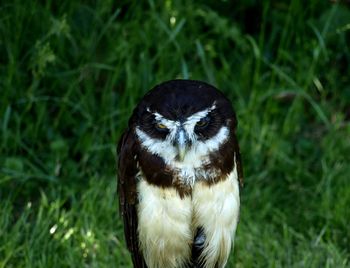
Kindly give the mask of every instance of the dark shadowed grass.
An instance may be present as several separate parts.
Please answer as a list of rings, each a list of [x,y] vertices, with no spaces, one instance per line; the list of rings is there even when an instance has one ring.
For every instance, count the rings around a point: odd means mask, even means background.
[[[287,3],[248,1],[239,4],[226,1],[199,1],[187,4],[176,1],[150,1],[137,4],[111,1],[86,2],[70,1],[15,1],[1,2],[0,9],[0,202],[0,267],[132,267],[125,245],[118,210],[116,191],[115,144],[138,100],[148,89],[165,80],[177,78],[200,79],[216,85],[232,100],[239,120],[238,134],[244,163],[245,186],[242,192],[242,208],[235,248],[229,267],[349,267],[350,171],[350,107],[349,46],[350,12],[348,4],[327,2],[294,0]]]

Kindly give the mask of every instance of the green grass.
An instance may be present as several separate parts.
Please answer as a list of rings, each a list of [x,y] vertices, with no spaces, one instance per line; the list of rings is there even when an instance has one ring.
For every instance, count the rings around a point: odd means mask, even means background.
[[[233,103],[239,119],[238,133],[244,162],[245,184],[242,194],[242,208],[235,248],[229,267],[350,267],[350,183],[350,69],[350,4],[333,4],[329,1],[243,1],[233,4],[228,1],[151,1],[134,4],[124,1],[15,1],[1,1],[0,10],[0,267],[132,267],[124,242],[122,224],[119,218],[116,191],[115,144],[134,106],[144,93],[157,83],[174,78],[187,78],[203,80],[215,85],[226,93]]]

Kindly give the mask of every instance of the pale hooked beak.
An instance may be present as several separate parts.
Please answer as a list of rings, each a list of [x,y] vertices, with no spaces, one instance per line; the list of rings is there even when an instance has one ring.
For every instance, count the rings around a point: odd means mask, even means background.
[[[187,151],[188,147],[189,139],[184,129],[181,128],[177,133],[176,137],[176,141],[175,141],[178,151],[178,153],[179,161],[183,161]]]

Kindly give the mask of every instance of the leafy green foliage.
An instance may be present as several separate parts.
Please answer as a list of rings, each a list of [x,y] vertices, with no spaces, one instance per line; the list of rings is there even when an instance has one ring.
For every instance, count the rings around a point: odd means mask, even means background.
[[[238,134],[244,163],[245,186],[242,192],[242,208],[235,249],[228,267],[348,267],[350,255],[349,221],[350,217],[350,187],[348,182],[350,171],[350,78],[349,73],[350,13],[349,4],[336,1],[246,1],[239,3],[228,1],[149,1],[136,4],[128,1],[14,1],[2,1],[0,8],[0,165],[0,267],[132,267],[123,237],[122,224],[118,215],[115,172],[115,145],[136,103],[148,89],[165,80],[180,78],[204,80],[217,86],[232,100],[239,120]]]

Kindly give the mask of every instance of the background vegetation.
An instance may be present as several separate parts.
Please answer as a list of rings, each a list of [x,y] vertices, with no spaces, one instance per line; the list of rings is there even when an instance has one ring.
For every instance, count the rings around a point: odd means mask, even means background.
[[[50,1],[12,1],[1,1],[0,11],[0,267],[132,267],[125,245],[117,206],[115,166],[115,145],[135,104],[146,91],[162,81],[177,78],[200,79],[216,85],[232,100],[239,119],[238,134],[243,155],[245,174],[245,187],[242,193],[242,208],[235,249],[228,267],[350,267],[350,183],[350,74],[350,11],[348,2],[310,0],[274,1],[175,1],[80,1],[74,0]]]

